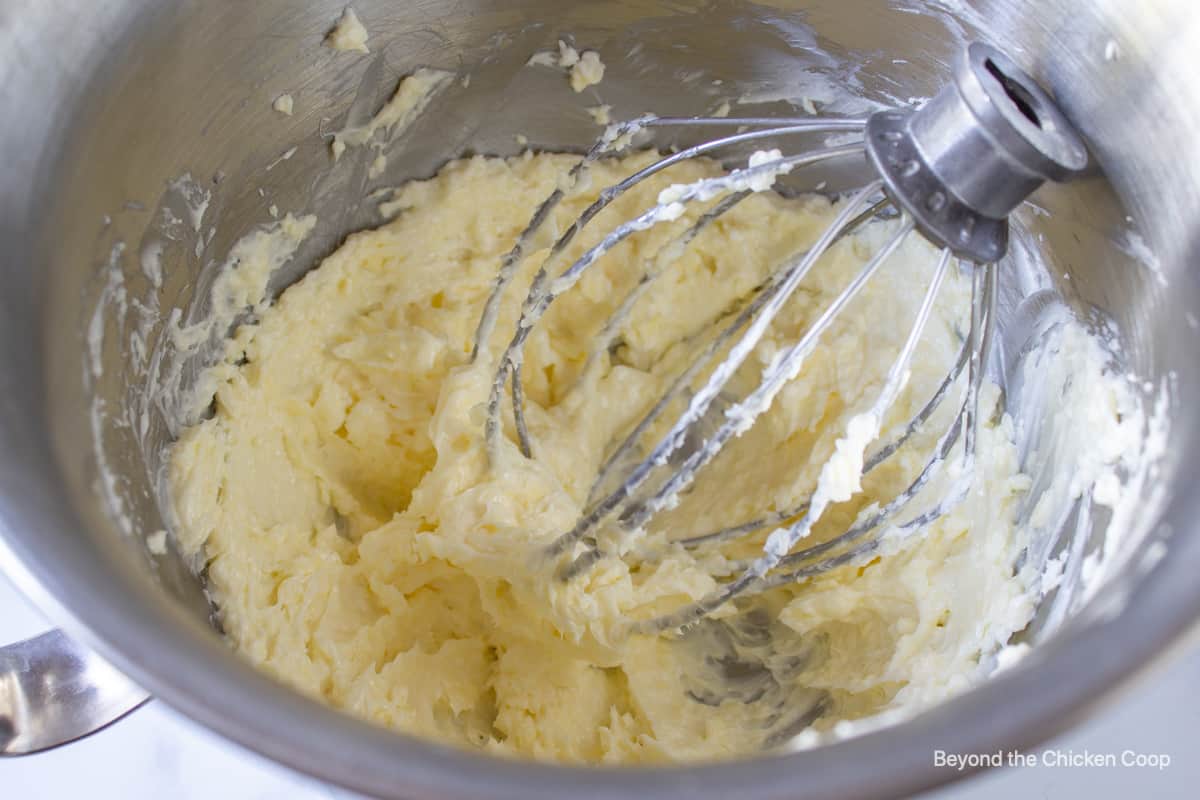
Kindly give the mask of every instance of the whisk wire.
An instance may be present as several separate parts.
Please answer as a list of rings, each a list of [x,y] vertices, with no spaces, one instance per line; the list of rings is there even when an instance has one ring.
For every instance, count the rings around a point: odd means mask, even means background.
[[[674,193],[670,199],[660,198],[659,202],[635,218],[615,227],[553,280],[549,279],[548,265],[565,246],[555,245],[536,273],[522,308],[516,331],[504,353],[494,379],[488,406],[487,436],[493,450],[498,442],[500,427],[498,418],[503,387],[508,377],[514,377],[523,358],[523,346],[531,331],[557,297],[573,287],[587,269],[605,254],[634,234],[679,217],[685,204],[699,200],[705,200],[722,193],[750,188],[759,191],[769,188],[776,174],[832,158],[861,152],[861,143],[832,147],[781,158],[735,170],[725,176],[703,179],[673,187]],[[531,458],[532,450],[527,429],[518,424],[518,439],[521,452]],[[568,229],[571,236],[591,220],[582,216]]]
[[[586,362],[575,385],[581,385],[599,362],[599,355],[609,350],[624,323],[628,321],[637,303],[661,275],[684,254],[688,244],[707,227],[753,193],[747,190],[729,195],[707,211],[681,235],[655,253],[648,261],[648,265],[636,284],[628,291],[617,308],[606,321],[590,351]]]
[[[960,437],[964,439],[960,473],[949,491],[930,509],[895,527],[887,537],[895,541],[903,540],[949,512],[965,498],[973,481],[976,438],[961,435],[977,424],[980,392],[984,371],[980,369],[968,377],[968,386],[956,416],[935,447],[933,455],[910,485],[883,507],[861,519],[845,532],[826,542],[786,556],[780,560],[779,566],[787,567],[808,561],[847,544],[852,544],[893,517],[914,500],[925,486],[940,473]],[[995,277],[993,264],[975,267],[982,275],[980,280],[973,279],[972,315],[974,320],[965,347],[972,351],[990,338],[995,318]],[[857,561],[875,552],[883,543],[885,537],[873,537],[834,557],[788,573],[776,573],[764,578],[760,587],[766,589],[816,576],[840,566]]]
[[[580,518],[572,529],[559,536],[546,550],[550,557],[560,555],[623,505],[649,476],[655,466],[665,463],[671,454],[683,444],[686,432],[707,410],[718,393],[753,350],[791,293],[816,262],[828,249],[867,199],[880,190],[881,182],[875,181],[860,189],[840,211],[834,221],[808,251],[792,260],[782,272],[782,278],[773,292],[769,292],[739,340],[731,347],[724,360],[716,366],[703,387],[693,395],[686,410],[652,450],[651,454],[632,469],[628,478],[612,492],[597,502]]]
[[[944,378],[938,388],[898,435],[872,453],[864,462],[863,474],[867,475],[893,455],[919,431],[941,404],[966,367],[970,352],[971,339],[965,338],[954,365]],[[689,548],[717,543],[796,518],[808,508],[808,499],[783,511],[777,511],[747,522],[708,533],[677,540],[679,544]]]
[[[802,260],[794,260],[775,272],[763,287],[727,327],[723,329],[672,383],[657,401],[606,460],[599,471],[589,496],[590,504],[599,490],[604,485],[615,466],[623,461],[630,451],[672,402],[700,373],[737,333],[749,323],[762,309],[765,304],[785,289],[785,282],[792,273],[802,265]],[[857,224],[882,209],[887,203],[886,199],[876,203],[845,225],[831,242],[830,246],[841,238]]]
[[[859,294],[869,280],[895,251],[913,229],[912,220],[905,219],[900,227],[872,257],[851,282],[829,305],[809,328],[799,341],[783,351],[763,373],[761,383],[748,397],[725,411],[726,420],[716,432],[673,473],[664,486],[630,517],[626,527],[635,529],[644,524],[651,516],[664,508],[685,488],[691,483],[698,471],[710,462],[731,439],[748,429],[761,414],[765,413],[780,390],[798,375],[805,361],[821,338],[848,303]]]
[[[656,632],[681,627],[702,618],[758,581],[779,563],[798,542],[807,537],[829,506],[841,499],[848,499],[827,488],[825,482],[833,460],[824,466],[806,513],[790,526],[776,530],[768,538],[763,554],[746,567],[739,577],[699,601],[670,613],[637,624],[638,632]],[[944,251],[905,342],[889,369],[883,387],[869,411],[852,419],[843,440],[852,447],[865,448],[866,443],[850,442],[852,429],[858,420],[864,420],[871,430],[866,442],[878,436],[884,416],[896,399],[907,381],[909,366],[930,316],[950,261],[950,251]],[[842,293],[831,307],[844,306],[912,230],[912,221],[906,219],[899,232],[885,245]],[[815,341],[819,335],[817,322],[805,337]],[[859,449],[857,455],[860,462],[863,457],[863,449]]]
[[[761,129],[746,131],[697,144],[660,159],[604,190],[560,236],[543,262],[531,288],[542,286],[547,265],[569,246],[575,235],[606,207],[631,188],[657,173],[675,164],[731,146],[779,136],[817,132],[862,132],[866,119],[823,120],[797,119],[742,118],[734,119],[707,120],[714,125],[765,126]],[[534,238],[569,191],[559,186],[543,201],[502,262],[477,326],[470,360],[474,362],[494,331],[501,299],[516,273]],[[701,118],[663,118],[648,115],[610,126],[568,173],[566,184],[571,190],[581,184],[591,164],[628,146],[629,138],[644,128],[698,125],[705,121]],[[522,453],[531,456],[527,431],[520,421],[523,412],[515,411],[519,431],[526,430],[520,438]],[[499,436],[490,401],[487,440],[493,445]],[[502,385],[508,371],[517,371],[509,361],[507,357],[502,359],[498,377]],[[828,157],[851,154],[862,147],[837,148]]]

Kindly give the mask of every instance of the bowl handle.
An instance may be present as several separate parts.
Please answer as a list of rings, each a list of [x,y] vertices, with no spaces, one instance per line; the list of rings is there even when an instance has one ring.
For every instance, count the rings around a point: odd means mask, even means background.
[[[53,631],[0,648],[0,756],[26,755],[64,744],[99,730],[137,708],[150,696],[110,665],[57,630]]]

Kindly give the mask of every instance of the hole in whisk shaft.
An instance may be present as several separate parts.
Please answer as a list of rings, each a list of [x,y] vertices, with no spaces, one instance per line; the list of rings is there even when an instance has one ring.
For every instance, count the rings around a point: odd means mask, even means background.
[[[1036,110],[1037,100],[1023,85],[1006,75],[991,59],[987,59],[984,66],[988,71],[1000,84],[1008,98],[1029,121],[1038,127],[1042,128],[1042,122]]]

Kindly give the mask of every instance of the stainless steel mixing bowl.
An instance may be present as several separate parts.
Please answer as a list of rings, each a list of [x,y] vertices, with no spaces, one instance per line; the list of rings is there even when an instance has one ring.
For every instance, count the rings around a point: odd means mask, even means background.
[[[1190,0],[1159,0],[1132,7],[1120,0],[980,0],[974,3],[867,0],[726,1],[358,0],[354,5],[371,31],[372,57],[349,57],[319,45],[344,3],[321,0],[0,0],[0,376],[0,563],[66,628],[163,700],[230,738],[318,777],[373,794],[405,797],[726,796],[847,798],[909,792],[956,777],[933,764],[933,751],[983,752],[1030,745],[1064,728],[1177,640],[1199,611],[1200,496],[1190,483],[1200,439],[1197,309],[1200,301],[1200,92],[1191,59],[1200,46],[1200,7]],[[84,332],[116,269],[130,298],[152,289],[139,265],[139,246],[182,201],[168,183],[186,172],[211,197],[198,230],[185,226],[165,258],[165,281],[155,295],[164,308],[192,308],[230,244],[267,217],[268,206],[321,212],[319,233],[272,285],[280,289],[351,230],[376,222],[371,205],[360,202],[366,164],[350,157],[331,171],[323,132],[374,108],[396,77],[421,64],[458,70],[473,77],[405,139],[389,166],[388,182],[430,174],[444,159],[467,151],[513,153],[516,132],[543,146],[580,147],[596,133],[583,107],[603,98],[619,116],[641,112],[698,113],[739,89],[780,88],[802,80],[848,85],[862,98],[889,103],[928,95],[939,85],[963,39],[976,36],[1005,48],[1051,89],[1087,139],[1103,175],[1037,195],[1043,214],[1025,214],[1031,246],[1042,249],[1052,269],[1039,279],[1077,309],[1101,311],[1119,325],[1127,368],[1173,395],[1172,442],[1156,473],[1163,502],[1146,504],[1144,551],[1167,557],[1137,560],[1062,626],[1043,630],[1030,657],[984,685],[899,725],[823,748],[725,765],[651,769],[577,769],[495,760],[379,730],[301,697],[254,670],[221,642],[199,583],[176,555],[149,552],[146,535],[162,526],[155,478],[172,431],[157,417],[145,435],[112,423],[138,393],[124,321],[105,311],[99,379],[92,374]],[[0,741],[10,750],[39,712],[57,713],[59,739],[76,733],[60,686],[28,666],[28,651],[6,650],[0,659]],[[596,95],[573,96],[560,76],[521,68],[527,56],[562,35],[600,51],[610,70]],[[86,693],[96,665],[71,659],[66,638],[44,640],[40,665]],[[1157,255],[1157,273],[1129,255],[1134,227]],[[269,106],[284,91],[296,96],[296,115],[280,117]],[[1010,309],[1032,285],[1017,276],[1008,280]],[[91,423],[96,397],[105,402],[97,450]],[[117,478],[106,482],[97,455]]]

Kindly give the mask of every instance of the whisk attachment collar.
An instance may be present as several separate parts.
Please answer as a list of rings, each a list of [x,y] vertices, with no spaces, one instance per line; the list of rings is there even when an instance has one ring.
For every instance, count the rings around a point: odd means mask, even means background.
[[[874,114],[867,121],[865,146],[869,160],[885,182],[887,194],[912,216],[922,234],[963,258],[982,263],[998,261],[1007,251],[1008,215],[1046,180],[1063,181],[1081,172],[1087,165],[1087,152],[1082,139],[1044,90],[1003,53],[977,42],[968,47],[955,70],[953,81],[917,111],[889,110]]]

